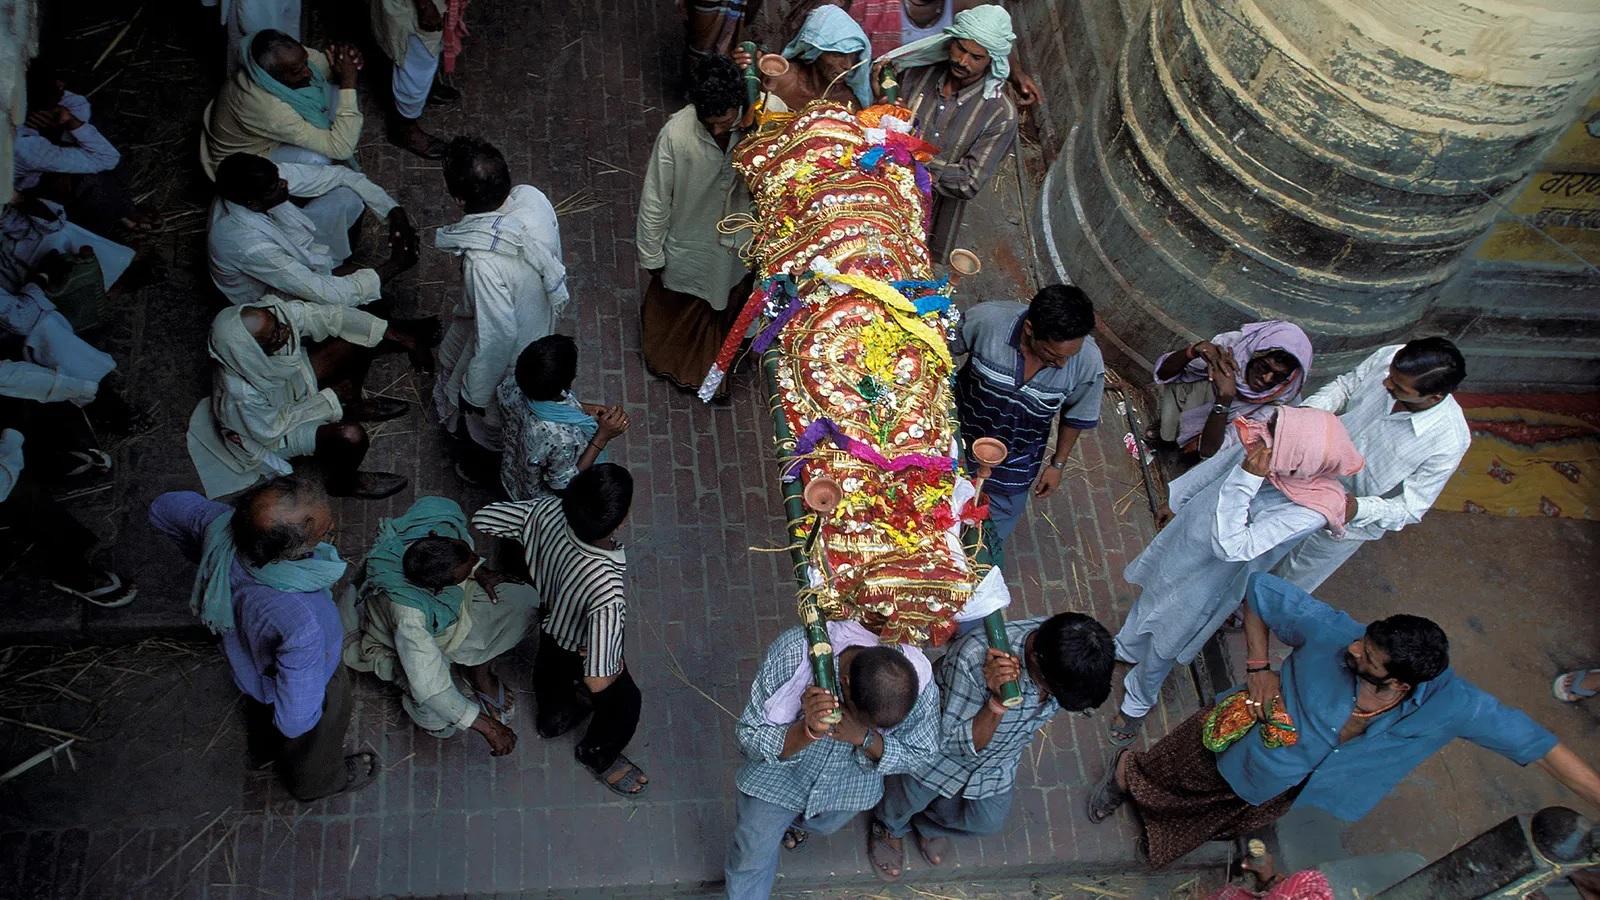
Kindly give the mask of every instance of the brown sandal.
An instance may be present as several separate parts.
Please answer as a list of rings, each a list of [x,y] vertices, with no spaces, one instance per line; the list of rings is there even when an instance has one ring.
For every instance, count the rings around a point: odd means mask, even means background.
[[[895,838],[881,821],[875,817],[870,821],[867,844],[868,858],[878,879],[888,883],[894,883],[900,880],[905,870],[906,856],[903,838]],[[891,866],[896,871],[890,872]]]

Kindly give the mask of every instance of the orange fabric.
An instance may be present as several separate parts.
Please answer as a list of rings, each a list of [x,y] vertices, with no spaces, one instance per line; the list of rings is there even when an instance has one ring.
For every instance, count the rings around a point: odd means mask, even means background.
[[[1342,535],[1345,524],[1346,492],[1338,477],[1356,474],[1364,465],[1364,459],[1354,446],[1341,422],[1331,413],[1307,407],[1284,407],[1277,412],[1273,429],[1261,421],[1237,419],[1233,423],[1246,447],[1264,442],[1273,450],[1267,479],[1293,502],[1323,514],[1335,535]]]

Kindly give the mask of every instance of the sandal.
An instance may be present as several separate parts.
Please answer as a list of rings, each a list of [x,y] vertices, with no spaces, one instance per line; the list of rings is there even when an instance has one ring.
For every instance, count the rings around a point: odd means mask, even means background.
[[[791,826],[785,830],[781,843],[782,847],[786,850],[794,851],[803,846],[809,838],[809,832],[799,828]]]
[[[113,466],[112,458],[102,450],[96,449],[66,451],[64,455],[79,463],[61,474],[63,478],[72,478],[92,472],[98,475],[103,475],[109,473]]]
[[[515,698],[514,693],[508,694],[504,681],[499,681],[498,691],[493,697],[481,691],[474,691],[480,704],[485,713],[503,725],[510,726],[514,718],[515,704]]]
[[[928,864],[935,867],[942,865],[950,848],[950,843],[949,839],[942,837],[927,838],[914,830],[917,846],[921,855]]]
[[[1133,717],[1119,711],[1108,727],[1109,742],[1113,747],[1122,748],[1127,747],[1136,741],[1142,728],[1142,724],[1148,713],[1144,716]],[[1121,720],[1123,725],[1119,727],[1116,723],[1117,719]]]
[[[1098,824],[1111,817],[1120,806],[1128,799],[1128,795],[1116,785],[1116,772],[1123,755],[1130,751],[1123,749],[1114,756],[1104,776],[1088,797],[1087,808],[1088,817],[1091,823]]]
[[[898,882],[905,871],[906,857],[903,838],[895,838],[881,821],[875,817],[870,821],[867,845],[869,861],[872,865],[875,873],[880,880],[890,883]]]
[[[614,793],[627,798],[634,798],[643,793],[648,783],[639,779],[646,773],[624,755],[620,755],[604,772],[584,764],[599,782]],[[611,776],[620,772],[621,776],[612,781]]]
[[[1600,673],[1600,669],[1579,669],[1563,673],[1554,680],[1552,686],[1552,693],[1559,700],[1569,703],[1574,703],[1587,698],[1596,696],[1600,691],[1585,689],[1582,684],[1591,674]]]
[[[100,583],[93,587],[74,587],[55,579],[50,582],[51,587],[102,608],[114,609],[129,605],[137,598],[137,588],[130,582],[126,582],[115,573],[103,570],[95,570],[85,577],[92,578],[99,575]]]
[[[330,797],[357,791],[370,785],[376,780],[382,769],[380,760],[374,752],[362,751],[345,756],[345,760],[348,776],[345,785],[338,790],[326,796]]]

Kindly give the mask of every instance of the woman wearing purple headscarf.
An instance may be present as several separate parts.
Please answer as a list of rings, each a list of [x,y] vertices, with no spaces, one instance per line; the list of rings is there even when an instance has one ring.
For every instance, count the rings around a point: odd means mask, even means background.
[[[1152,436],[1206,458],[1217,452],[1225,439],[1227,423],[1236,418],[1266,420],[1278,405],[1292,404],[1298,399],[1311,368],[1313,353],[1308,336],[1295,324],[1274,320],[1244,325],[1239,331],[1223,333],[1159,357],[1155,367],[1159,417]]]

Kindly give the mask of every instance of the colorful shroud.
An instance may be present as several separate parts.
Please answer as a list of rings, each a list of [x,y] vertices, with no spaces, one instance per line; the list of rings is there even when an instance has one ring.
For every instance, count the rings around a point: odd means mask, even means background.
[[[958,537],[958,521],[971,486],[956,475],[959,430],[954,419],[948,334],[958,320],[944,281],[932,281],[925,237],[931,201],[926,161],[934,149],[911,134],[902,109],[880,105],[857,114],[838,104],[816,102],[784,123],[766,125],[737,149],[733,165],[749,184],[755,211],[750,252],[759,283],[700,393],[711,397],[752,322],[762,322],[753,346],[768,373],[792,539],[799,545],[814,521],[799,504],[799,487],[820,474],[831,478],[844,489],[840,505],[827,520],[808,563],[816,605],[827,619],[856,619],[888,642],[941,643],[954,631],[952,616],[967,603],[977,580]]]

